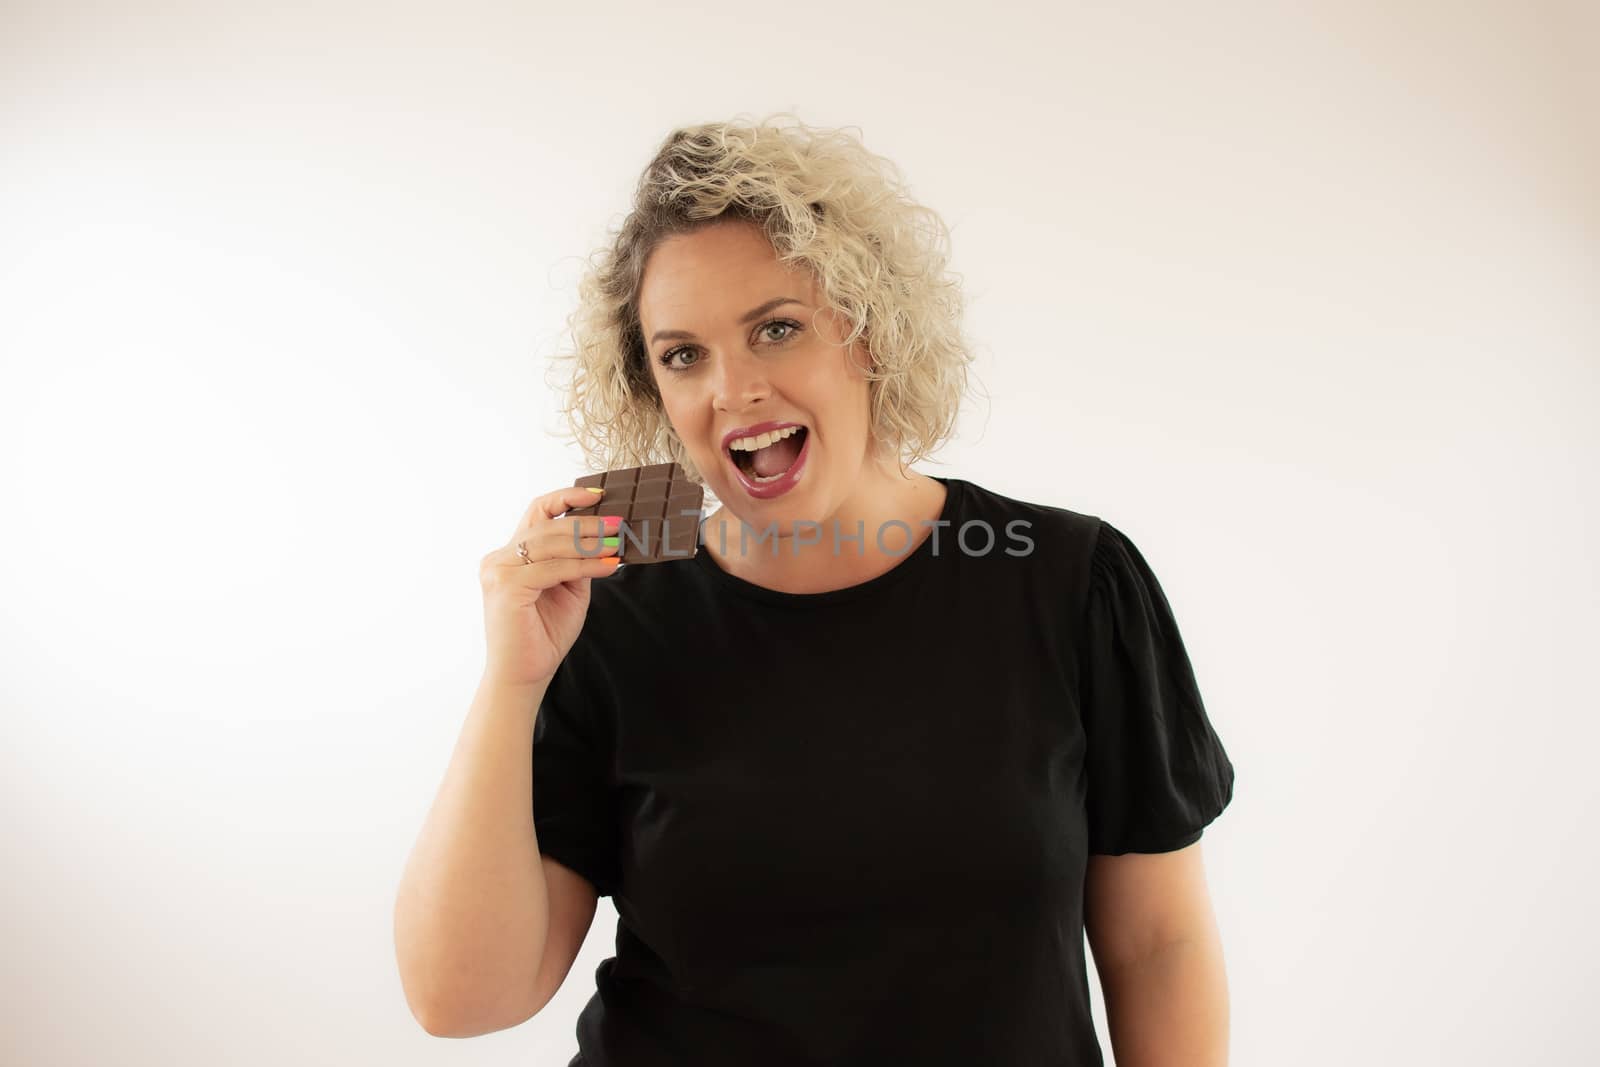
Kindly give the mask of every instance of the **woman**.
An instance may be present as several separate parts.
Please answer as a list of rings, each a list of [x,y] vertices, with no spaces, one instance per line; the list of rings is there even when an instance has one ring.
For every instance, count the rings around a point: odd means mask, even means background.
[[[719,500],[693,557],[617,569],[617,522],[564,514],[593,500],[588,489],[558,489],[536,499],[507,542],[482,560],[488,657],[477,700],[400,892],[395,925],[408,1000],[428,1031],[465,1037],[514,1025],[542,1009],[566,977],[603,894],[619,911],[616,945],[578,1022],[576,1066],[643,1067],[654,1064],[1099,1064],[1083,950],[1088,932],[1119,1065],[1225,1063],[1228,1013],[1224,967],[1200,858],[1200,833],[1231,800],[1234,770],[1205,712],[1169,606],[1147,563],[1127,537],[1103,519],[908,470],[949,435],[967,382],[959,290],[945,276],[942,222],[906,197],[893,168],[844,133],[764,122],[679,129],[648,166],[614,246],[582,283],[567,413],[598,469],[675,460]]]

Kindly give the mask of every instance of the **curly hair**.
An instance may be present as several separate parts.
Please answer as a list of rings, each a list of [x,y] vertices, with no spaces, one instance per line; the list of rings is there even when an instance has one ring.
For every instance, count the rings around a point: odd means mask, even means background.
[[[722,221],[743,220],[760,226],[783,264],[808,267],[827,300],[853,324],[844,346],[865,337],[873,448],[905,465],[929,455],[952,434],[974,358],[961,330],[965,301],[957,276],[947,271],[949,230],[938,214],[910,199],[898,168],[846,131],[808,127],[789,112],[777,112],[757,122],[706,123],[676,129],[665,139],[639,179],[629,214],[589,261],[578,285],[578,306],[565,323],[574,347],[553,357],[552,373],[565,369],[562,410],[573,437],[595,470],[677,461],[691,478],[704,482],[667,419],[651,374],[638,313],[638,296],[647,259],[664,239]]]

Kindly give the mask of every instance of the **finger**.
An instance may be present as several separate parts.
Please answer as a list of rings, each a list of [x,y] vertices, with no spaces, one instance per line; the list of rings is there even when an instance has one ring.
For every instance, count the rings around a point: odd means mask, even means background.
[[[582,515],[567,514],[551,519],[536,518],[530,526],[519,531],[514,539],[520,540],[532,537],[547,537],[553,533],[569,541],[575,536],[581,538],[618,534],[626,516]]]
[[[620,556],[610,555],[590,558],[554,558],[542,560],[518,569],[517,576],[528,588],[543,589],[562,583],[589,577],[603,577],[614,573],[622,563]]]
[[[491,553],[486,562],[501,565],[525,565],[555,558],[588,558],[621,553],[623,542],[621,536],[609,535],[616,543],[607,545],[603,536],[579,537],[575,543],[570,529],[559,522],[542,526],[537,526],[516,541]],[[518,544],[525,545],[530,557],[525,561],[518,552]]]
[[[599,500],[602,494],[585,487],[573,486],[547,493],[534,499],[513,531],[513,538],[520,531],[530,526],[538,519],[553,519],[571,508],[586,506]]]
[[[553,561],[566,561],[588,564],[621,557],[623,553],[622,545],[604,545],[599,538],[587,539],[583,542],[583,554],[567,551],[552,553],[546,548],[539,548],[530,537],[526,543],[529,551],[528,558],[520,557],[515,544],[497,548],[480,559],[479,578],[485,582],[511,581],[537,588],[545,587],[536,577],[543,572],[532,569]],[[609,573],[603,566],[598,572],[591,570],[581,572],[578,577]]]

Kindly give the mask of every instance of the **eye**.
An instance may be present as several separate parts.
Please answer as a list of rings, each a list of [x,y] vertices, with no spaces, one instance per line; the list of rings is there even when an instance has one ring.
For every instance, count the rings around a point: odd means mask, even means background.
[[[785,320],[773,320],[761,326],[761,331],[765,331],[775,326],[785,328],[786,332],[781,337],[774,339],[777,343],[788,339],[796,329],[798,331],[798,325]]]
[[[695,351],[687,346],[670,349],[662,354],[657,361],[663,366],[675,370],[688,369],[683,365],[675,365],[671,362],[677,354],[693,355]]]
[[[684,371],[689,369],[698,358],[688,363],[673,363],[677,356],[698,356],[694,346],[679,346],[665,351],[658,358],[658,362],[664,367],[674,371]],[[775,327],[781,327],[786,331],[779,337],[769,340],[770,344],[779,345],[787,342],[803,328],[799,324],[788,320],[776,319],[762,324],[757,331],[758,337]]]

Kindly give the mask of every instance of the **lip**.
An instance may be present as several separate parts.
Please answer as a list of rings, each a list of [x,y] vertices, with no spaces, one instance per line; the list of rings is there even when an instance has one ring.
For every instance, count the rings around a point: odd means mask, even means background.
[[[785,494],[797,485],[808,458],[810,446],[814,434],[808,428],[801,449],[794,462],[784,475],[771,482],[757,483],[750,481],[733,460],[726,443],[739,437],[751,435],[752,430],[744,429],[732,432],[725,440],[722,454],[735,480],[750,497],[763,500],[771,499]],[[801,425],[792,423],[762,423],[752,431],[760,433],[790,425]]]
[[[791,421],[765,421],[751,426],[735,428],[727,432],[721,440],[721,447],[725,453],[733,441],[743,437],[748,437],[793,426],[804,426]]]

